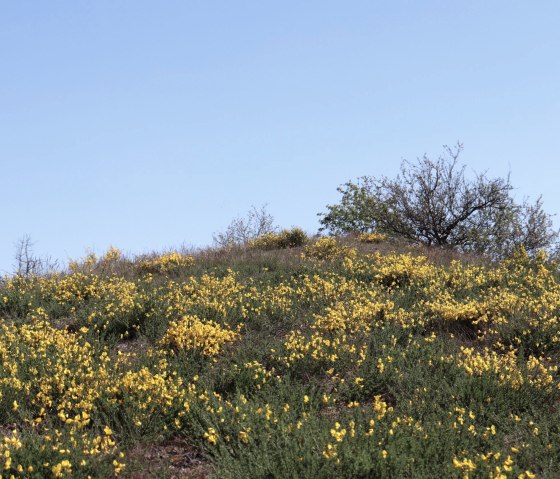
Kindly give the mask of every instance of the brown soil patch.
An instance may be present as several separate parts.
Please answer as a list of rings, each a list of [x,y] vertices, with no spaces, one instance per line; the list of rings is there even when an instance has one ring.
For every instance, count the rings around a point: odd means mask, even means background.
[[[148,444],[135,446],[127,452],[126,457],[127,466],[121,477],[125,479],[146,479],[153,478],[164,479],[208,479],[210,472],[210,464],[198,449],[187,443],[185,439],[178,437],[156,444]]]

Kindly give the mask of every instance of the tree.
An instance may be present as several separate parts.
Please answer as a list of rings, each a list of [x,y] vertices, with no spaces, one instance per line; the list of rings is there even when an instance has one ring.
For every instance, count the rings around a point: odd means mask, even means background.
[[[246,244],[250,241],[267,234],[274,233],[279,229],[274,225],[274,219],[272,215],[267,212],[266,205],[264,205],[259,208],[252,206],[245,218],[241,217],[235,218],[223,232],[214,233],[213,238],[215,244],[221,247],[237,246]]]
[[[16,263],[14,267],[16,275],[26,277],[44,275],[52,273],[56,271],[58,267],[58,262],[53,260],[49,257],[42,258],[35,255],[33,249],[34,243],[29,235],[23,235],[15,244],[15,258]]]
[[[558,236],[558,232],[553,231],[551,216],[543,211],[541,197],[534,204],[526,200],[518,205],[511,196],[512,188],[509,177],[490,179],[484,173],[475,173],[473,178],[466,178],[465,167],[457,162],[464,147],[458,142],[454,148],[444,146],[445,154],[434,161],[425,155],[414,163],[404,160],[401,165],[399,175],[395,178],[363,176],[356,183],[349,181],[337,189],[343,196],[339,204],[327,205],[327,213],[319,213],[322,229],[334,234],[339,233],[377,231],[424,244],[454,247],[462,251],[486,254],[496,258],[507,256],[517,247],[522,246],[530,253],[540,249],[551,247]]]

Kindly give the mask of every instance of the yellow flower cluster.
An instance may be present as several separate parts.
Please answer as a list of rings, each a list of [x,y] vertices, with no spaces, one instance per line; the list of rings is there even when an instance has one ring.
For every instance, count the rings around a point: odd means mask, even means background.
[[[485,374],[491,374],[497,377],[498,381],[511,387],[517,389],[523,385],[526,377],[529,385],[539,388],[549,388],[555,384],[554,375],[557,371],[557,366],[546,366],[542,363],[542,359],[531,356],[521,368],[515,351],[510,351],[505,354],[499,354],[486,348],[482,352],[476,351],[473,348],[461,347],[461,354],[457,360],[457,365],[465,369],[469,375],[481,376]]]
[[[379,243],[385,241],[387,237],[385,234],[376,232],[372,232],[370,233],[363,233],[358,236],[358,240],[361,242],[366,243]]]
[[[379,297],[370,297],[366,294],[360,294],[358,291],[355,297],[343,302],[338,302],[331,306],[326,307],[323,314],[314,314],[315,322],[309,327],[323,331],[336,331],[341,332],[346,331],[354,333],[360,330],[369,332],[372,328],[381,326],[384,320],[394,309],[394,303]]]
[[[162,274],[175,272],[181,270],[186,269],[193,265],[195,261],[192,256],[176,252],[172,252],[162,255],[144,259],[138,262],[138,267],[139,271],[147,273],[158,273]]]
[[[357,253],[355,249],[342,245],[335,237],[324,237],[326,238],[321,238],[305,247],[303,254],[303,258],[325,261],[340,259],[352,259],[356,257]]]
[[[252,298],[254,293],[252,289],[238,281],[234,271],[228,270],[227,274],[222,277],[204,274],[198,278],[192,277],[183,283],[169,282],[155,292],[158,302],[156,306],[157,313],[161,313],[170,319],[175,319],[195,311],[206,318],[217,320],[224,320],[235,311],[245,318],[252,309]]]
[[[30,324],[17,325],[4,323],[0,325],[0,367],[4,373],[0,378],[0,401],[10,398],[17,398],[12,405],[13,414],[20,415],[40,436],[54,456],[63,456],[59,462],[44,466],[56,477],[71,477],[77,468],[85,468],[97,457],[101,458],[116,454],[116,444],[108,427],[101,435],[92,435],[90,429],[93,423],[104,417],[103,411],[118,409],[125,411],[130,421],[139,428],[154,417],[171,414],[183,403],[186,393],[182,385],[182,380],[172,375],[165,358],[158,359],[155,352],[156,365],[151,368],[144,367],[137,371],[128,369],[132,356],[120,353],[115,356],[106,350],[97,350],[80,335],[54,328],[47,321],[36,321]],[[71,464],[64,456],[64,451],[69,447],[84,457],[80,464]],[[21,447],[21,441],[15,440],[5,442],[3,456],[9,458],[11,452]],[[125,465],[116,459],[112,469],[117,474]],[[58,425],[52,430],[53,420]],[[21,467],[27,470],[28,466],[22,463]]]
[[[284,345],[287,355],[279,359],[288,366],[297,366],[301,360],[308,359],[315,361],[334,364],[343,356],[352,356],[360,354],[363,358],[364,354],[363,348],[357,346],[346,334],[338,334],[331,338],[319,332],[315,332],[309,337],[305,336],[301,331],[292,331],[288,337]],[[359,365],[359,359],[357,364]]]
[[[94,253],[89,253],[83,260],[69,260],[69,271],[76,273],[80,272],[85,273],[91,273],[95,272],[104,274],[117,272],[119,265],[125,261],[124,255],[121,250],[115,247],[111,246],[100,258]]]
[[[197,350],[206,356],[214,356],[218,354],[225,343],[232,342],[238,339],[239,333],[218,324],[212,321],[202,321],[197,317],[192,315],[182,317],[179,321],[172,321],[166,333],[160,343],[165,346],[169,346],[178,350]]]

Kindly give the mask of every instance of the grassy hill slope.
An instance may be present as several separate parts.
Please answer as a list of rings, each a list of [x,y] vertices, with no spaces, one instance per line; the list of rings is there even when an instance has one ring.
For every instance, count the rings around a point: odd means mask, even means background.
[[[557,266],[542,255],[532,259],[521,251],[512,259],[498,264],[435,250],[326,238],[301,247],[265,251],[247,248],[203,252],[192,256],[176,253],[129,259],[113,248],[102,258],[92,256],[71,264],[68,272],[44,277],[9,277],[0,282],[0,465],[2,477],[97,477],[334,478],[560,478],[559,352],[560,348],[560,277]]]

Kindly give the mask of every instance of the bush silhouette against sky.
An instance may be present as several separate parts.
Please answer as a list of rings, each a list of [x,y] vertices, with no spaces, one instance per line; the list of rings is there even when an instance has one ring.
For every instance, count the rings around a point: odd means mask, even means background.
[[[364,176],[356,182],[349,181],[337,189],[343,196],[338,204],[327,205],[327,213],[320,213],[321,230],[326,230],[334,234],[378,232],[429,246],[451,247],[463,252],[483,254],[496,258],[506,258],[521,246],[531,255],[541,249],[554,250],[558,232],[553,229],[552,217],[544,211],[541,197],[531,203],[527,198],[518,204],[511,196],[512,186],[508,178],[489,178],[485,173],[475,173],[469,177],[466,173],[466,166],[459,163],[459,158],[464,146],[459,143],[453,148],[445,147],[445,154],[434,160],[425,155],[415,162],[403,161],[399,173],[395,178]]]

